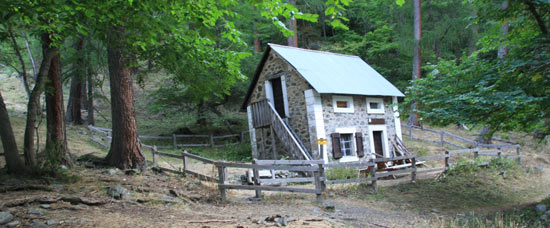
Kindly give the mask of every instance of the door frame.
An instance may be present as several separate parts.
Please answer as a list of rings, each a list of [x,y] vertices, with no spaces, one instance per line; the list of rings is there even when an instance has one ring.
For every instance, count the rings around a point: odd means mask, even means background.
[[[387,129],[386,125],[385,124],[383,125],[369,125],[369,139],[371,154],[374,154],[375,152],[374,142],[373,131],[382,131],[382,147],[383,153],[382,155],[386,158],[390,156],[388,144]]]
[[[285,118],[289,117],[289,107],[287,93],[286,83],[286,79],[285,75],[281,75],[280,78],[283,97],[284,110],[285,114]],[[271,78],[265,80],[264,84],[266,95],[267,100],[275,107],[274,99],[273,94],[273,89],[272,85],[271,80],[276,78],[278,77],[269,77]]]

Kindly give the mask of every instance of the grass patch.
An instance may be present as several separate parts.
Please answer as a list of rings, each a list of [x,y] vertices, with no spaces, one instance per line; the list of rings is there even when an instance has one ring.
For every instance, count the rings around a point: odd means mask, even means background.
[[[549,223],[545,224],[540,218],[541,214],[536,212],[534,204],[532,204],[520,209],[510,210],[511,211],[498,212],[486,215],[480,214],[475,214],[472,212],[467,215],[456,217],[438,219],[431,221],[431,227],[449,227],[453,228],[464,227],[482,227],[480,228],[489,227],[509,228],[526,227],[548,227]],[[548,207],[550,206],[550,196],[540,202]]]
[[[351,167],[338,167],[336,168],[331,168],[326,170],[326,178],[329,180],[348,179],[353,179],[358,177],[358,172],[355,168]]]
[[[413,210],[428,211],[432,209],[437,209],[444,212],[457,212],[468,210],[505,205],[510,205],[521,201],[524,196],[524,192],[530,187],[523,184],[527,181],[521,172],[521,168],[515,163],[504,158],[498,158],[491,161],[487,167],[479,166],[480,159],[473,163],[461,162],[450,170],[447,174],[435,179],[420,180],[415,183],[408,182],[385,188],[379,191],[389,201],[396,204],[403,204]]]

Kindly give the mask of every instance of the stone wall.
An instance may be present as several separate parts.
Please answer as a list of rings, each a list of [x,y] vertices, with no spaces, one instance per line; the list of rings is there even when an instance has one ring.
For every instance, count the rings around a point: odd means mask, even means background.
[[[308,125],[306,114],[306,109],[304,91],[312,88],[293,68],[286,60],[282,59],[278,54],[273,51],[271,51],[261,71],[257,82],[251,94],[249,104],[265,99],[267,99],[265,89],[265,81],[272,76],[279,74],[285,77],[286,94],[288,101],[288,115],[286,120],[300,139],[305,145],[307,150],[311,150],[311,146],[308,144],[309,140]],[[262,142],[260,138],[261,131],[256,129],[256,140],[260,154],[262,149],[261,147],[262,143],[265,145],[271,145],[271,141],[270,137],[265,137],[265,142]],[[276,144],[279,156],[288,156],[288,152],[284,151],[280,143]],[[260,155],[261,158],[265,156],[269,157],[269,155]]]
[[[328,138],[327,155],[330,162],[337,162],[340,160],[334,160],[333,158],[331,134],[337,132],[337,128],[355,128],[355,132],[361,132],[363,136],[363,151],[365,152],[365,156],[359,160],[369,160],[371,153],[372,155],[369,134],[369,129],[368,118],[381,118],[385,119],[386,133],[388,140],[388,148],[385,148],[389,154],[393,151],[392,142],[395,136],[395,130],[394,115],[391,106],[391,97],[384,97],[385,114],[368,114],[366,108],[366,96],[353,95],[354,113],[334,113],[332,95],[330,94],[322,94],[321,97],[322,101],[324,125],[326,134],[325,138]]]

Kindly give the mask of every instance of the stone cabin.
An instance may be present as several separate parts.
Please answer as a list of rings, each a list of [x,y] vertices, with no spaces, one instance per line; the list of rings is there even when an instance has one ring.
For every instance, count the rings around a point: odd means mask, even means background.
[[[405,95],[365,62],[360,57],[272,44],[268,44],[253,78],[241,110],[246,110],[248,115],[252,156],[259,159],[322,159],[326,162],[347,162],[367,160],[376,157],[394,157],[394,144],[397,136],[401,139],[401,125],[397,109],[398,99]],[[319,139],[326,142],[325,146],[319,144]]]

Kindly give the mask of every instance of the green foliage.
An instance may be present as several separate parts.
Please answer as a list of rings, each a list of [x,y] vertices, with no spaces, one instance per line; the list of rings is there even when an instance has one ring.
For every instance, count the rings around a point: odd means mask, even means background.
[[[223,147],[213,148],[215,149],[209,148],[198,148],[191,150],[192,153],[209,158],[213,160],[236,161],[245,162],[250,162],[252,158],[251,155],[251,149],[249,143],[242,143],[244,144],[231,145],[227,145]]]

